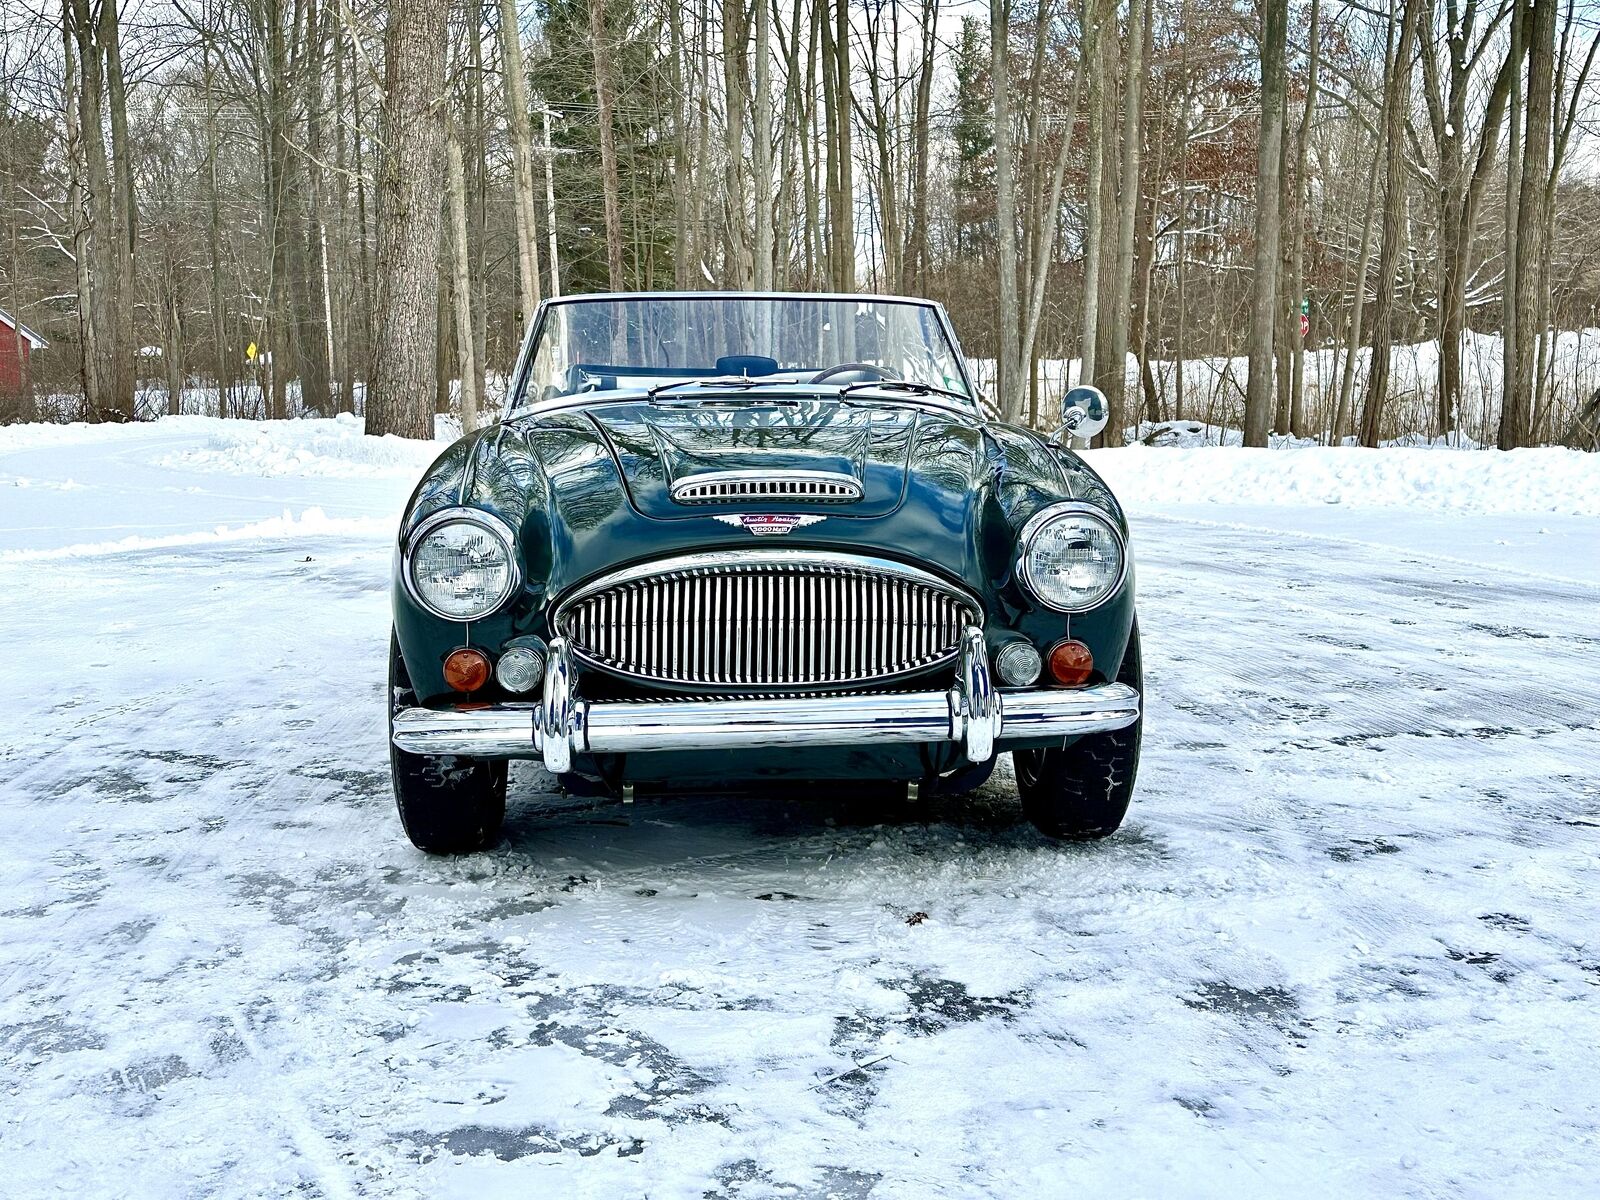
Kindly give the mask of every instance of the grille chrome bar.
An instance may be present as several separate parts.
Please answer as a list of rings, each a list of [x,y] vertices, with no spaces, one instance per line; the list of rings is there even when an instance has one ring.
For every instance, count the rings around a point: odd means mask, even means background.
[[[851,475],[835,472],[804,470],[755,471],[740,470],[694,474],[675,481],[670,488],[671,499],[681,504],[705,504],[757,500],[781,500],[820,503],[852,503],[861,499],[863,494],[862,484]]]
[[[961,629],[981,622],[981,606],[965,591],[925,571],[885,560],[825,551],[714,551],[647,563],[598,579],[562,601],[554,615],[554,626],[583,663],[643,681],[740,691],[836,689],[885,681],[925,671],[957,658]]]

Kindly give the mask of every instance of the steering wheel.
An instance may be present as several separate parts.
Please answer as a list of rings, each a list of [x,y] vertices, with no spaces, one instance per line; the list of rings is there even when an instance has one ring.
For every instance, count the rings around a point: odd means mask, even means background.
[[[897,377],[893,373],[881,367],[871,364],[859,362],[852,362],[835,365],[817,372],[807,382],[814,384],[825,382],[838,376],[854,375],[859,377],[845,382],[867,382],[875,380],[891,380]]]

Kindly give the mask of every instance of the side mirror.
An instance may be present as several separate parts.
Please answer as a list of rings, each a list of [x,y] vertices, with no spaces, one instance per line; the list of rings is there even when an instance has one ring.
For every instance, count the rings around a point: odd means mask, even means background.
[[[1109,405],[1103,391],[1091,385],[1080,385],[1068,390],[1062,401],[1061,425],[1054,437],[1059,438],[1063,435],[1088,439],[1100,433],[1107,425],[1109,418]]]

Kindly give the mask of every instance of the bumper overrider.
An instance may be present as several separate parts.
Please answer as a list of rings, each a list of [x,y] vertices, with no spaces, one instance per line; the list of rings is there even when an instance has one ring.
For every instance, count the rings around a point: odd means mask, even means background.
[[[1030,688],[1001,691],[994,687],[982,629],[969,625],[962,632],[956,677],[948,690],[910,693],[740,699],[592,702],[578,697],[572,653],[562,637],[551,641],[542,702],[406,708],[394,713],[391,739],[398,749],[415,754],[539,758],[551,773],[570,772],[574,754],[620,754],[692,750],[959,743],[972,764],[989,761],[999,740],[1050,739],[1125,728],[1139,719],[1141,698],[1133,688],[1115,682],[1075,689]]]

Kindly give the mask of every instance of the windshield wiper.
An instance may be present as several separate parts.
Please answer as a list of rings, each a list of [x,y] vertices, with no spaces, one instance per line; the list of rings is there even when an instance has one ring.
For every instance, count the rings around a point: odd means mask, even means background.
[[[936,395],[950,397],[970,405],[974,403],[973,398],[968,394],[917,381],[905,380],[864,380],[849,384],[840,389],[839,395],[841,398],[858,391],[880,390],[893,391],[904,391],[919,395]]]
[[[682,379],[660,384],[650,388],[647,393],[650,399],[654,400],[659,394],[685,387],[715,387],[744,389],[761,385],[765,381],[760,378],[753,378],[746,376],[726,376],[718,378],[704,378]]]

